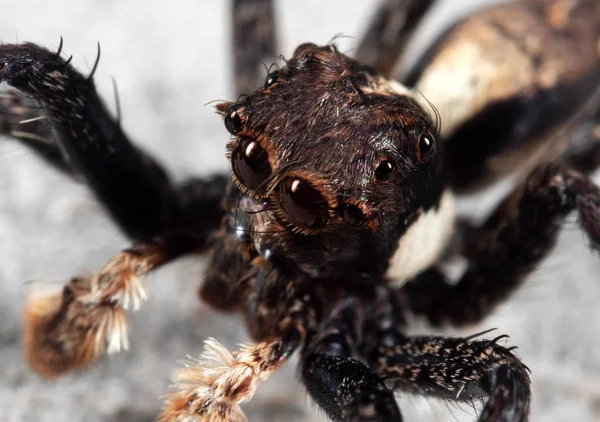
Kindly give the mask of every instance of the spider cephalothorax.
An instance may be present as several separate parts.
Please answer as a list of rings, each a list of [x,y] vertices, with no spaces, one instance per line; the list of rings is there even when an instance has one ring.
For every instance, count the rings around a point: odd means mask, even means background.
[[[335,421],[402,421],[393,392],[402,391],[462,402],[485,399],[479,422],[527,422],[531,398],[529,370],[510,349],[496,343],[505,336],[480,341],[482,333],[464,338],[406,335],[408,314],[426,316],[431,323],[476,323],[515,290],[554,245],[561,222],[574,210],[593,247],[600,248],[600,190],[585,174],[600,165],[597,139],[598,111],[600,68],[598,49],[600,10],[596,1],[531,0],[492,8],[454,26],[422,58],[405,87],[390,79],[393,62],[431,1],[385,1],[354,60],[339,52],[334,45],[302,44],[284,66],[268,73],[254,92],[248,86],[265,51],[273,52],[272,4],[266,0],[236,0],[234,8],[237,82],[246,94],[217,106],[231,137],[226,147],[232,174],[176,184],[152,157],[133,145],[97,95],[92,74],[86,78],[58,53],[32,44],[0,45],[0,79],[17,89],[0,98],[3,128],[63,171],[83,177],[134,244],[109,261],[96,276],[72,278],[60,293],[33,297],[27,306],[24,338],[28,361],[37,372],[50,377],[91,364],[104,353],[127,348],[127,307],[137,308],[148,294],[138,277],[180,256],[210,249],[210,259],[199,295],[213,307],[242,313],[255,345],[243,346],[234,356],[215,340],[208,340],[202,357],[175,373],[175,391],[167,397],[161,421],[244,421],[240,403],[252,397],[258,385],[298,349],[300,353],[301,377],[314,401]],[[485,185],[503,173],[529,173],[481,225],[455,224],[451,192]],[[444,132],[439,130],[439,113],[415,88],[438,87],[432,97],[450,120]],[[465,271],[455,281],[443,269],[444,258],[460,257],[465,263]],[[584,139],[585,148],[566,150],[571,136]],[[460,69],[460,77],[448,79],[445,64]],[[581,50],[594,56],[580,61]]]
[[[268,75],[264,86],[250,95],[241,97],[235,104],[223,103],[217,107],[224,115],[226,126],[234,137],[228,145],[234,181],[243,193],[259,204],[254,226],[238,228],[250,231],[257,240],[254,247],[264,256],[297,266],[310,277],[333,281],[342,278],[350,284],[349,274],[377,279],[381,277],[400,237],[421,213],[439,205],[443,189],[441,155],[436,143],[433,121],[408,90],[400,85],[386,80],[372,70],[339,53],[334,45],[320,47],[308,43],[299,47],[284,67]],[[246,212],[242,205],[238,212]]]

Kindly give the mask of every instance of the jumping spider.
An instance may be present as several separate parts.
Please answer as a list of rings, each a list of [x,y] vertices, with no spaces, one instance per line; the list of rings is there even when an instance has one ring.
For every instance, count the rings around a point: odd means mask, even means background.
[[[71,279],[60,295],[33,297],[27,308],[26,351],[31,366],[42,375],[53,376],[91,364],[107,349],[110,353],[126,346],[125,307],[138,307],[147,292],[137,277],[185,254],[211,249],[211,263],[199,294],[211,305],[224,310],[241,312],[256,343],[233,356],[214,341],[208,341],[204,359],[176,373],[177,390],[167,400],[162,420],[242,420],[239,402],[250,398],[258,384],[299,348],[302,380],[315,401],[332,420],[402,420],[392,390],[464,401],[484,399],[479,421],[527,420],[530,400],[528,371],[511,349],[498,345],[498,339],[423,337],[406,336],[406,315],[424,315],[433,323],[467,324],[480,320],[511,293],[553,246],[561,221],[574,210],[594,249],[600,240],[598,217],[599,190],[585,175],[596,167],[597,153],[593,130],[583,131],[597,122],[598,51],[600,8],[594,0],[574,2],[532,0],[496,7],[472,16],[446,33],[404,81],[410,89],[388,79],[407,38],[432,2],[386,2],[353,61],[334,46],[301,45],[280,69],[272,69],[257,91],[247,90],[263,54],[272,54],[274,35],[252,30],[252,25],[235,25],[238,44],[238,88],[251,94],[216,106],[232,136],[227,148],[232,174],[175,185],[151,157],[132,145],[96,94],[91,76],[79,74],[60,53],[31,44],[0,46],[0,79],[24,94],[3,96],[4,128],[62,170],[82,176],[135,245],[113,258],[96,276]],[[523,180],[480,227],[455,223],[451,193],[479,189],[507,174],[523,174]],[[271,16],[268,2],[236,1],[235,22],[253,22],[240,12],[261,11],[260,19]],[[440,265],[445,258],[461,255],[469,264],[456,283],[449,282]],[[583,149],[567,149],[572,139],[584,136],[588,142]],[[380,43],[388,33],[396,33],[393,46]],[[261,3],[262,8],[247,8],[244,3]]]

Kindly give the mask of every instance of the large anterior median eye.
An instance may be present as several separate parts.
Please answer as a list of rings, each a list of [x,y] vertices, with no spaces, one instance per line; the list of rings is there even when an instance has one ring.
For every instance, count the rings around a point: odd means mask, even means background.
[[[298,178],[289,178],[282,181],[278,186],[278,200],[282,211],[289,222],[301,228],[308,229],[318,229],[325,226],[329,218],[329,206],[324,196],[313,186],[310,183]]]
[[[232,153],[231,157],[232,169],[237,179],[245,186],[249,189],[254,190],[260,187],[271,174],[271,167],[268,159],[268,155],[264,148],[257,142],[248,138],[244,138],[241,143]]]

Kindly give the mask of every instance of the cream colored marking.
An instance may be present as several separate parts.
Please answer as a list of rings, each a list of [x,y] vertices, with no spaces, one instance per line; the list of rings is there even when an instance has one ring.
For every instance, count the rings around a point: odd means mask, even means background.
[[[456,128],[486,106],[490,99],[497,100],[509,97],[523,87],[531,86],[532,73],[530,59],[518,51],[512,54],[510,63],[503,55],[487,50],[482,41],[465,37],[457,37],[452,47],[442,50],[422,76],[416,87],[430,101],[435,105],[441,115],[442,126],[441,131],[442,138],[448,138]],[[502,47],[502,52],[507,56],[509,50],[517,50],[516,46],[508,45],[506,41],[494,39],[494,32],[487,27],[481,29],[487,31],[486,36],[491,40],[490,44],[496,44]],[[507,66],[513,67],[519,71],[506,70]],[[513,77],[517,71],[518,77]]]
[[[445,250],[452,234],[455,214],[453,194],[447,189],[443,194],[438,209],[432,209],[418,217],[399,240],[398,248],[390,260],[390,264],[387,273],[391,285],[397,286],[402,284],[437,261]]]
[[[362,92],[368,94],[393,95],[405,95],[410,97],[414,97],[413,91],[398,82],[394,80],[388,80],[382,77],[378,77],[376,78],[369,78],[370,86],[362,88]]]
[[[362,92],[368,94],[391,95],[397,95],[409,97],[419,104],[425,111],[430,112],[430,115],[433,119],[435,114],[431,104],[427,100],[419,91],[411,89],[394,80],[390,80],[380,77],[371,80],[371,85],[366,88],[362,88]]]

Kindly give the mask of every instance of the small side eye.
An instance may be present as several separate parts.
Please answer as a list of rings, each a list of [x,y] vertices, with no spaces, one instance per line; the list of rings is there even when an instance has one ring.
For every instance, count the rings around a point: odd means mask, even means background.
[[[360,226],[365,220],[365,216],[361,209],[357,206],[352,204],[342,204],[339,211],[343,221],[351,226]]]
[[[224,119],[224,122],[227,129],[233,136],[242,130],[243,124],[242,119],[238,111],[241,107],[240,105],[234,104],[229,109]]]
[[[264,85],[263,89],[267,90],[280,81],[280,79],[279,72],[276,71],[271,73],[267,75]]]
[[[417,143],[417,159],[420,163],[424,163],[428,161],[432,156],[436,148],[436,144],[435,139],[431,133],[425,132],[419,136]]]
[[[385,181],[389,180],[392,176],[395,168],[393,163],[387,160],[380,163],[375,170],[375,176],[377,180],[381,181]]]
[[[258,189],[271,174],[271,168],[267,153],[261,145],[252,139],[247,138],[242,141],[241,145],[234,150],[231,156],[231,162],[233,171],[236,177],[243,185],[252,190]]]
[[[322,193],[308,182],[295,178],[287,178],[279,184],[279,192],[278,199],[281,210],[289,222],[301,228],[310,229],[319,229],[325,226],[329,218],[329,206],[325,198]]]
[[[306,43],[299,45],[295,50],[292,57],[297,58],[302,54],[309,50],[313,50],[313,49],[317,48],[317,45],[313,43]]]

